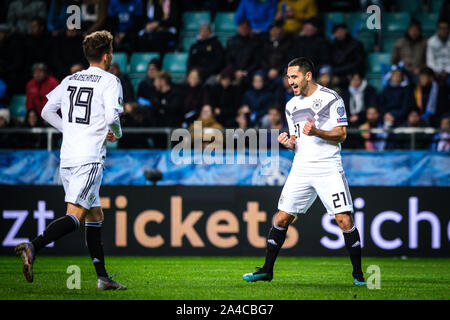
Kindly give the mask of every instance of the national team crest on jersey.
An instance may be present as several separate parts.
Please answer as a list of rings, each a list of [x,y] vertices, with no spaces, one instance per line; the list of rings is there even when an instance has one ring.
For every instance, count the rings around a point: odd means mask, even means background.
[[[314,100],[313,103],[312,108],[315,110],[319,110],[322,106],[322,100],[318,99]]]

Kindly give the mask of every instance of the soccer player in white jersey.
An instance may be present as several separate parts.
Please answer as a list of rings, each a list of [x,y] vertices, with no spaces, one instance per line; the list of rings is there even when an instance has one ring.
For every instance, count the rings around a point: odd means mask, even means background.
[[[273,277],[273,267],[278,254],[285,240],[287,229],[297,215],[306,213],[318,195],[329,215],[334,216],[343,233],[346,247],[349,253],[353,269],[353,284],[358,285],[366,285],[361,267],[361,252],[360,237],[352,217],[353,207],[352,200],[342,166],[340,152],[341,148],[340,144],[346,139],[347,118],[343,101],[341,97],[333,91],[316,83],[313,79],[314,66],[310,60],[302,57],[294,59],[288,64],[287,77],[295,95],[286,105],[286,117],[288,122],[290,137],[285,132],[279,135],[278,141],[287,148],[296,151],[292,167],[278,202],[278,211],[268,235],[265,265],[261,268],[257,268],[256,272],[245,274],[242,278],[248,282],[263,281],[271,281]]]
[[[27,281],[33,282],[33,264],[36,253],[50,243],[78,229],[81,223],[84,222],[86,234],[86,243],[98,277],[97,288],[102,290],[115,289],[126,289],[126,287],[111,279],[105,271],[103,245],[101,239],[101,231],[103,219],[103,214],[100,204],[99,190],[101,183],[106,152],[106,140],[113,142],[122,136],[119,115],[123,110],[122,86],[119,79],[107,71],[111,65],[113,36],[108,31],[98,31],[85,37],[83,44],[84,55],[90,64],[89,68],[66,77],[56,88],[47,95],[48,101],[42,111],[42,117],[64,135],[60,155],[60,174],[65,192],[65,201],[67,205],[66,215],[57,219],[50,223],[43,233],[30,242],[22,243],[15,248],[15,253],[21,257],[23,266],[23,272]],[[57,114],[60,109],[62,117]]]

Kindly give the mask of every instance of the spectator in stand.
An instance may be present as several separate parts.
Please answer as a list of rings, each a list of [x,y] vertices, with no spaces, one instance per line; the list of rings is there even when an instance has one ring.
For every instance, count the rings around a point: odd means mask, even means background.
[[[108,0],[82,0],[81,9],[81,26],[83,31],[88,34],[104,29],[105,24],[106,25],[108,14]]]
[[[23,148],[30,149],[41,149],[45,148],[46,144],[46,137],[44,134],[34,133],[22,133],[16,135],[17,140],[16,144]],[[24,128],[39,128],[44,126],[43,121],[40,115],[35,109],[29,109],[26,114],[25,119]]]
[[[30,30],[30,23],[33,18],[39,17],[45,20],[47,14],[47,10],[45,1],[35,0],[15,0],[10,3],[8,9],[7,22],[11,28],[12,32],[17,33],[23,35],[29,34]]]
[[[235,122],[237,129],[247,130],[249,128],[250,124],[250,114],[248,108],[242,107],[237,111],[237,114],[235,118]]]
[[[207,145],[211,148],[217,148],[222,147],[223,143],[223,134],[217,135],[213,131],[208,129],[216,129],[220,130],[224,127],[215,119],[213,109],[210,105],[204,105],[201,109],[200,114],[197,120],[201,122],[202,134],[202,145],[204,149]],[[189,128],[194,129],[195,123],[192,123]],[[191,135],[194,140],[194,133],[192,130]]]
[[[317,83],[318,83],[323,86],[331,89],[335,91],[338,95],[342,96],[343,92],[341,88],[342,87],[337,86],[337,84],[332,82],[333,76],[333,72],[331,66],[327,65],[325,65],[319,69],[319,74],[317,78]]]
[[[417,76],[421,68],[425,67],[426,57],[426,52],[427,40],[423,36],[420,22],[414,19],[412,19],[404,36],[397,40],[392,51],[391,64],[397,64],[402,61],[405,67],[406,72],[410,75]]]
[[[112,63],[110,67],[109,72],[116,76],[120,81],[122,86],[123,92],[123,98],[124,102],[130,102],[135,100],[134,93],[134,89],[129,78],[127,74],[123,73],[121,69],[120,68],[119,64],[115,63]]]
[[[286,105],[286,104],[294,95],[292,88],[289,84],[288,78],[284,75],[282,78],[282,86],[279,87],[276,91],[274,95],[275,95],[275,100],[278,105]]]
[[[6,129],[10,127],[10,114],[9,110],[4,108],[5,109],[0,109],[0,132],[1,130],[2,129]],[[0,136],[0,149],[6,149],[14,147],[14,142],[11,138],[9,134],[1,133]]]
[[[140,106],[144,106],[148,107],[151,105],[151,101],[154,96],[156,92],[154,84],[154,80],[157,74],[157,73],[161,71],[161,62],[158,58],[153,58],[148,64],[146,76],[139,84],[137,95],[137,101]]]
[[[367,83],[366,79],[363,78],[362,74],[357,73],[353,73],[350,77],[350,82],[348,87],[344,92],[342,96],[345,105],[347,109],[347,114],[349,125],[357,127],[358,126],[365,122],[366,109],[372,106],[376,107],[378,99],[376,89],[372,86]]]
[[[226,68],[219,74],[217,82],[211,86],[206,90],[207,96],[207,103],[213,107],[215,115],[220,123],[224,124],[225,127],[229,127],[233,126],[237,110],[240,105],[242,97],[241,90],[237,86],[233,84],[234,74],[231,68]]]
[[[175,47],[175,42],[181,26],[181,12],[178,1],[166,0],[144,0],[144,28],[139,31],[138,44],[138,51],[150,51],[159,52],[163,54],[168,51],[172,51]]]
[[[161,71],[155,75],[154,82],[156,93],[151,102],[152,118],[152,122],[153,126],[162,127],[174,127],[172,128],[180,127],[182,120],[182,97],[172,83],[170,74],[166,71]]]
[[[405,128],[423,128],[427,126],[425,122],[421,118],[420,113],[420,109],[414,108],[409,111],[406,121],[399,126]],[[414,149],[428,149],[430,144],[431,140],[429,135],[422,132],[417,132],[414,137]],[[395,137],[395,147],[398,149],[411,149],[411,135],[397,134]]]
[[[61,0],[51,0],[46,23],[48,31],[50,32],[52,36],[56,36],[60,35],[65,32],[67,20],[69,16],[67,12],[68,5],[71,4],[67,1]]]
[[[49,66],[51,62],[51,57],[49,54],[52,49],[52,40],[51,36],[47,32],[45,24],[45,20],[41,18],[33,18],[30,23],[30,34],[26,37],[24,42],[25,50],[27,56],[26,61],[26,68],[29,70],[33,64],[39,62],[43,62]]]
[[[141,30],[144,20],[144,13],[141,0],[110,0],[108,10],[108,24],[114,36],[114,46],[116,51],[121,51],[134,52],[138,30]]]
[[[425,67],[420,72],[419,76],[419,80],[414,90],[414,97],[416,106],[422,120],[424,120],[427,124],[431,125],[435,124],[437,126],[439,122],[435,120],[435,115],[437,115],[437,111],[442,109],[442,104],[445,103],[442,98],[443,98],[439,91],[439,87],[437,83],[434,79],[434,73],[431,68]],[[446,102],[448,105],[448,97]]]
[[[450,33],[448,17],[447,18],[438,22],[437,29],[437,33],[430,38],[427,43],[427,51],[426,58],[427,66],[431,68],[435,72],[438,82],[447,86],[450,86]]]
[[[136,102],[129,102],[124,104],[124,112],[122,113],[120,118],[122,127],[145,127],[148,123],[148,109],[140,108]],[[148,148],[147,138],[145,134],[125,134],[119,141],[119,147],[129,149],[137,148],[141,149],[144,148]]]
[[[397,126],[406,120],[407,113],[414,104],[413,94],[412,93],[406,76],[404,76],[403,71],[396,66],[393,66],[393,70],[387,84],[384,88],[380,96],[379,104],[382,110],[386,127]]]
[[[269,107],[275,102],[272,93],[266,88],[265,83],[264,73],[260,71],[253,74],[252,87],[245,92],[242,101],[242,106],[246,106],[250,109],[251,115],[251,120],[254,125],[258,125],[262,118],[268,111]]]
[[[189,124],[194,121],[194,117],[198,116],[202,107],[206,101],[206,96],[205,92],[203,88],[203,81],[201,73],[199,69],[194,69],[190,70],[188,74],[186,83],[183,88],[183,97],[182,114],[186,123]]]
[[[298,34],[302,28],[302,21],[308,18],[312,17],[317,16],[318,12],[317,6],[315,0],[283,0],[278,3],[278,9],[275,20],[284,20],[284,30],[287,34],[294,35]]]
[[[235,21],[238,26],[243,19],[248,20],[254,33],[263,33],[268,31],[270,25],[274,19],[277,7],[277,0],[241,0],[239,4],[238,8],[235,14]]]
[[[235,78],[238,83],[242,82],[245,77],[249,76],[260,67],[261,45],[259,39],[252,34],[252,30],[250,24],[247,20],[241,20],[238,25],[237,30],[237,34],[232,37],[227,41],[226,56],[226,61],[227,65],[232,67],[235,71]]]
[[[197,40],[190,48],[188,61],[187,65],[189,70],[196,68],[200,68],[206,79],[219,73],[223,68],[225,60],[225,53],[221,43],[216,36],[212,34],[211,26],[208,24],[204,24],[200,27]]]
[[[71,75],[77,72],[81,71],[85,69],[83,65],[80,63],[77,63],[73,64],[70,68],[70,75]]]
[[[430,149],[442,152],[450,152],[450,115],[446,115],[441,119],[440,128],[442,130],[446,130],[435,134],[433,138],[433,142]]]
[[[0,24],[0,68],[2,68],[4,73],[4,79],[8,87],[9,93],[13,94],[24,93],[25,84],[26,84],[29,72],[29,69],[25,69],[25,52],[22,39],[16,34],[12,33],[10,28],[5,24]]]
[[[82,45],[83,37],[80,30],[75,29],[71,30],[67,30],[62,34],[54,38],[53,42],[54,44],[53,49],[51,53],[51,62],[50,68],[54,73],[55,77],[62,79],[70,73],[70,68],[73,64],[80,63],[84,65],[88,65],[88,64],[84,56]]]
[[[388,133],[372,133],[367,131],[361,133],[364,145],[364,149],[370,151],[382,151],[386,149],[387,143]],[[359,128],[363,130],[374,129],[376,128],[381,129],[385,129],[386,127],[383,121],[379,111],[375,106],[371,106],[366,109],[366,114],[365,121]]]
[[[32,68],[32,79],[27,83],[26,88],[26,109],[28,110],[33,109],[37,111],[39,118],[43,108],[47,101],[46,95],[56,87],[60,83],[57,79],[52,76],[48,74],[47,66],[42,63],[35,63]]]
[[[323,24],[321,19],[317,17],[314,17],[304,20],[301,34],[294,38],[292,47],[291,48],[288,61],[300,56],[308,58],[312,60],[315,66],[316,70],[319,70],[322,66],[331,64],[330,47],[329,43],[323,34]]]
[[[364,48],[361,42],[353,38],[348,31],[347,25],[344,23],[340,23],[333,26],[333,31],[334,39],[331,45],[331,64],[333,69],[333,73],[336,78],[333,82],[339,85],[344,85],[349,76],[354,72],[361,74],[365,71],[365,63],[364,63],[366,56]]]
[[[281,107],[277,105],[272,105],[269,109],[267,115],[264,116],[262,122],[263,123],[262,128],[268,130],[267,135],[267,148],[270,148],[272,143],[272,134],[270,130],[274,129],[279,131],[275,136],[273,140],[277,145],[279,144],[277,140],[279,133],[284,132],[288,132],[288,128],[286,123],[284,120],[284,113]]]
[[[263,49],[262,53],[261,66],[268,74],[269,79],[272,80],[280,76],[284,69],[286,64],[287,59],[287,55],[291,46],[292,42],[291,37],[284,34],[283,28],[283,24],[280,20],[276,22],[272,23],[269,29],[268,36],[263,42]]]

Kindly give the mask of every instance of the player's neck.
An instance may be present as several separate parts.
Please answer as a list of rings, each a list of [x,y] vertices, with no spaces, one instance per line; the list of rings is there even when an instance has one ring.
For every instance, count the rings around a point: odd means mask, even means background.
[[[90,67],[96,67],[101,69],[105,71],[106,71],[105,65],[102,63],[90,63]]]
[[[307,97],[308,97],[312,95],[316,90],[318,88],[318,84],[314,82],[311,82],[308,87],[307,91],[305,95],[302,96]]]

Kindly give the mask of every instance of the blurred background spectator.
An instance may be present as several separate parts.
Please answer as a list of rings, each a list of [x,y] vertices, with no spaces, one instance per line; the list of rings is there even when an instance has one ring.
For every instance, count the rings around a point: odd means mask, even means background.
[[[194,117],[198,116],[202,107],[206,102],[206,95],[203,86],[203,82],[202,75],[199,69],[195,68],[189,71],[186,82],[182,88],[183,101],[182,106],[182,114],[184,119],[189,125],[194,119]]]
[[[426,48],[427,42],[422,33],[421,23],[414,19],[412,19],[404,36],[398,39],[395,44],[392,53],[391,64],[397,64],[402,61],[406,71],[411,75],[417,76],[421,68],[425,67],[426,57]]]
[[[121,69],[120,68],[119,64],[115,63],[112,63],[110,67],[110,68],[109,72],[116,76],[120,81],[122,86],[124,103],[125,102],[130,102],[135,100],[134,97],[134,89],[127,74],[123,73]]]
[[[437,27],[437,33],[428,39],[427,46],[427,51],[426,58],[427,66],[431,68],[435,73],[439,82],[444,85],[450,86],[450,37],[449,20],[448,22],[449,16],[444,20],[439,20]]]
[[[388,136],[388,134],[384,132],[380,133],[373,133],[369,131],[361,133],[363,141],[364,149],[370,151],[381,151],[385,150]],[[387,127],[383,124],[383,120],[379,111],[376,107],[371,106],[366,109],[365,123],[361,124],[360,129],[366,130],[378,128],[383,129]]]
[[[156,92],[154,84],[154,80],[157,74],[157,73],[161,71],[161,60],[154,58],[148,64],[145,78],[139,83],[137,94],[137,101],[139,105],[144,106],[150,106],[152,97],[156,94]]]
[[[345,89],[342,97],[347,110],[347,115],[348,121],[350,126],[355,126],[357,127],[362,124],[365,120],[366,109],[371,106],[376,108],[378,99],[376,89],[372,86],[368,84],[366,79],[359,73],[355,72],[350,77],[350,82],[346,90]]]
[[[278,2],[278,8],[276,16],[276,20],[284,21],[284,30],[287,34],[296,35],[299,33],[302,27],[302,21],[308,18],[312,17],[317,16],[318,12],[317,7],[315,0],[284,0]]]
[[[13,32],[20,34],[25,35],[30,33],[30,25],[32,18],[39,17],[45,20],[47,15],[47,10],[45,1],[31,0],[13,0],[9,5],[7,18],[7,22]]]
[[[252,87],[245,92],[242,101],[242,106],[248,107],[250,111],[252,124],[259,126],[262,118],[267,112],[270,106],[275,102],[272,94],[267,88],[265,84],[265,78],[263,72],[257,72],[253,75],[252,82]]]
[[[272,80],[280,76],[284,76],[282,73],[285,67],[286,62],[288,53],[292,44],[292,40],[290,36],[285,35],[283,28],[282,29],[283,24],[280,20],[271,24],[269,31],[267,35],[263,41],[263,49],[262,53],[261,66],[268,74],[268,78]]]
[[[57,79],[52,76],[48,74],[47,66],[43,63],[37,63],[32,66],[32,79],[27,83],[26,88],[26,106],[27,110],[34,109],[37,113],[39,119],[43,108],[47,101],[46,95],[56,87],[60,83]]]
[[[237,25],[244,19],[249,21],[251,28],[253,32],[258,33],[266,32],[274,19],[277,7],[277,0],[240,0],[239,5],[235,14],[235,20]]]
[[[216,36],[212,32],[210,24],[202,24],[200,27],[196,42],[190,47],[187,65],[188,70],[195,68],[199,68],[204,76],[205,80],[212,76],[217,75],[224,66],[225,58],[225,53],[221,43]]]

